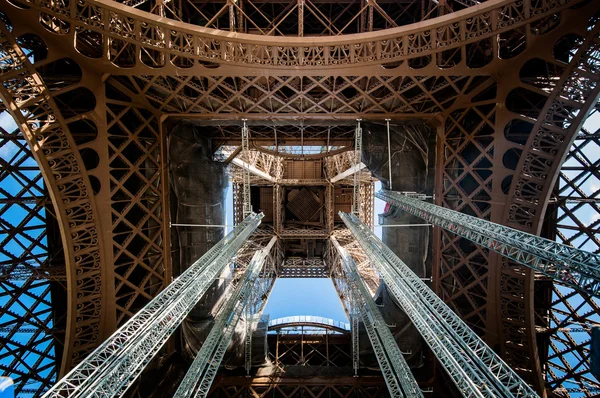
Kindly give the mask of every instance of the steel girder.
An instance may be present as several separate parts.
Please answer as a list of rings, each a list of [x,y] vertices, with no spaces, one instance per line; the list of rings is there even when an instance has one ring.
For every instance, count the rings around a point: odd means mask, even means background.
[[[249,169],[250,165],[244,162],[242,187],[243,191],[243,201],[242,205],[243,213],[243,218],[245,218],[252,213],[252,208],[250,194],[250,171]],[[242,150],[243,154],[248,158],[250,154],[249,149],[249,130],[246,124],[246,122],[244,119],[244,124],[242,128]]]
[[[362,215],[360,187],[359,170],[358,168],[360,167],[362,156],[362,129],[360,125],[360,121],[358,119],[355,134],[355,145],[354,152],[353,165],[355,169],[353,173],[353,191],[352,212],[360,217]]]
[[[537,397],[536,393],[509,367],[505,364],[489,346],[479,337],[405,264],[369,230],[367,226],[353,215],[340,214],[343,220],[370,258],[404,311],[409,316],[432,350],[461,392],[467,396],[489,397],[508,396]]]
[[[554,285],[551,290],[551,308],[548,314],[549,321],[539,332],[548,338],[548,351],[544,353],[547,383],[553,391],[567,393],[582,393],[586,396],[596,396],[599,383],[591,373],[589,360],[591,348],[589,342],[591,338],[591,331],[585,326],[587,321],[595,322],[600,316],[600,299],[560,285]],[[600,128],[595,121],[598,116],[598,109],[595,109],[576,137],[561,170],[555,194],[556,203],[549,206],[556,206],[556,241],[595,253],[600,253],[597,230],[600,211],[597,184],[600,165],[600,154],[598,153]]]
[[[403,81],[396,86],[397,77],[381,77],[371,78],[377,81],[376,84],[363,86],[362,81],[362,77],[343,77],[344,83],[337,83],[333,80],[324,76],[318,77],[310,76],[302,82],[307,84],[303,86],[303,90],[299,90],[299,84],[288,78],[274,79],[266,82],[257,77],[243,76],[236,81],[240,86],[240,92],[244,90],[253,90],[265,94],[259,99],[254,101],[256,106],[253,111],[268,112],[301,112],[307,109],[305,104],[310,103],[314,110],[321,110],[327,102],[333,98],[340,96],[340,92],[347,89],[352,90],[356,89],[360,93],[358,98],[343,101],[342,108],[347,105],[350,109],[358,111],[358,104],[370,104],[369,98],[376,98],[372,94],[392,87],[391,93],[397,92],[399,95],[384,96],[381,101],[374,101],[375,105],[367,105],[366,112],[378,112],[382,110],[380,105],[394,116],[401,111],[400,107],[390,111],[384,101],[390,101],[396,104],[402,104],[402,109],[409,109],[405,104],[409,104],[417,110],[423,109],[420,105],[416,106],[413,104],[418,103],[419,99],[409,100],[403,93],[419,89],[423,90],[423,95],[416,96],[416,98],[423,98],[423,107],[427,108],[424,101],[440,103],[441,99],[437,93],[444,92],[451,88],[456,89],[456,95],[449,97],[449,103],[463,92],[462,87],[463,82],[459,79],[441,77],[441,80],[448,80],[446,84],[442,85],[432,84],[438,88],[429,90],[431,80],[424,77],[409,77],[407,82]],[[195,81],[188,76],[179,75],[175,78],[171,74],[168,80],[161,77],[150,77],[148,82],[144,83],[137,80],[145,78],[137,74],[138,68],[145,68],[140,62],[135,68],[135,73],[131,70],[119,69],[119,73],[129,74],[133,73],[137,76],[130,78],[124,78],[124,80],[130,81],[132,87],[137,87],[142,95],[136,96],[134,101],[141,99],[137,104],[144,104],[150,108],[154,107],[161,112],[181,112],[182,110],[178,108],[172,108],[174,104],[180,104],[184,103],[181,98],[183,93],[194,86]],[[219,97],[216,92],[222,90],[228,96],[234,96],[237,94],[232,94],[231,87],[227,87],[227,82],[220,80],[224,84],[220,87],[219,78],[210,77],[207,91],[201,92],[200,97],[205,99],[189,102],[194,105],[196,110],[200,109],[204,112],[210,111],[210,106],[206,106],[210,101],[214,101],[219,104],[220,111],[229,112],[233,114],[222,116],[228,118],[239,118],[234,112],[243,112],[250,109],[244,105],[248,99],[242,95],[219,103]],[[283,101],[283,102],[273,99],[272,103],[275,103],[275,108],[269,108],[270,96],[269,94],[276,90],[275,87],[280,87],[282,93],[291,89],[297,94],[289,102]],[[537,31],[543,29],[538,25],[529,24],[516,26],[515,31],[527,31],[527,39],[525,47],[529,50],[532,37],[538,34],[543,35]],[[320,100],[316,101],[316,105],[309,101],[307,93],[313,90],[317,90],[323,86],[328,92],[327,96]],[[402,65],[399,70],[394,72],[402,73],[407,71],[410,76],[417,74],[425,76],[430,72],[430,69],[415,70],[408,68],[404,69]],[[119,319],[124,319],[134,313],[137,307],[130,305],[123,305],[120,314]],[[492,45],[499,47],[499,52],[495,46],[492,52],[493,56],[502,51],[505,35],[502,34],[497,36],[498,40],[494,39]],[[74,35],[80,44],[85,41],[85,37],[89,32],[84,28],[82,28]],[[160,68],[147,68],[143,71],[149,75],[158,74],[165,75],[164,71]],[[160,83],[161,86],[170,87],[167,93],[163,96],[156,93],[155,88]],[[78,29],[71,25],[72,33],[63,35],[63,37],[69,40],[68,46],[71,46],[73,40],[71,34]],[[457,73],[457,68],[451,68],[446,71],[438,71],[435,73],[448,74],[453,74]],[[116,283],[127,286],[127,275],[123,275]],[[60,25],[60,21],[55,25],[51,22],[45,27],[40,28],[44,31]],[[435,61],[430,65],[434,66],[439,60],[444,58],[441,53],[435,55]],[[479,308],[471,313],[483,313],[488,309],[491,314],[491,308]],[[477,280],[485,286],[486,276],[477,276]],[[90,344],[86,344],[87,347],[93,347],[97,338],[89,338]],[[516,6],[514,16],[522,15],[519,6]],[[465,48],[458,48],[454,50],[465,56]],[[76,337],[78,342],[86,338],[85,334],[81,334]],[[477,261],[473,261],[472,264],[468,264],[469,268],[477,268]],[[39,17],[38,12],[28,12],[36,15],[35,22],[37,25]],[[190,73],[197,73],[196,63],[195,66],[191,68]],[[109,77],[109,82],[116,82],[116,77]],[[487,36],[480,36],[482,42],[488,40]],[[177,57],[173,57],[171,62],[177,63]],[[114,56],[120,52],[111,52],[110,56]],[[172,68],[168,62],[164,69]],[[205,100],[204,108],[198,104]],[[53,10],[47,10],[49,14],[45,13],[47,15],[53,14]],[[119,38],[113,38],[115,43],[119,43]],[[491,152],[491,147],[485,148],[486,152]],[[193,109],[190,107],[182,106],[182,109]],[[475,300],[475,304],[481,303],[481,300]],[[556,25],[549,23],[550,29]],[[241,104],[239,109],[233,104]],[[76,349],[79,352],[87,352],[84,350]],[[203,68],[205,74],[209,68]],[[151,297],[153,293],[149,291],[148,296]],[[52,38],[52,40],[60,41],[61,39]],[[304,103],[305,107],[296,105]],[[479,109],[471,108],[478,113]],[[498,147],[494,145],[494,149],[497,151]],[[111,264],[110,259],[105,264]],[[435,46],[437,50],[441,51],[439,47]],[[469,166],[476,166],[475,162]],[[478,290],[473,296],[480,293]],[[501,131],[502,126],[496,131]],[[532,36],[529,32],[535,32]],[[206,97],[214,97],[209,100]],[[561,20],[564,16],[560,14]],[[494,187],[500,185],[495,183]],[[512,320],[518,317],[511,317]],[[88,325],[82,322],[81,325]],[[60,37],[60,33],[55,37]],[[470,53],[468,47],[466,51]],[[95,60],[90,63],[96,63]],[[471,82],[466,84],[470,86]],[[109,301],[112,296],[109,295]],[[107,332],[110,333],[110,327]],[[527,7],[526,3],[523,7]],[[530,21],[534,21],[533,17]],[[356,118],[353,114],[352,118]],[[126,53],[126,50],[121,53]],[[544,3],[547,5],[551,3]]]
[[[100,294],[103,271],[100,266],[104,254],[102,233],[99,227],[99,215],[92,196],[94,192],[86,166],[78,149],[78,144],[93,135],[85,123],[77,124],[82,117],[79,109],[59,106],[58,99],[75,94],[77,83],[82,76],[67,73],[61,78],[46,84],[45,79],[49,69],[58,66],[59,61],[51,62],[47,61],[48,47],[40,38],[34,35],[17,36],[9,19],[4,17],[0,26],[1,58],[0,77],[1,83],[0,94],[4,110],[10,112],[37,163],[54,208],[54,214],[62,242],[65,273],[68,277],[66,306],[65,327],[64,347],[62,355],[59,374],[70,368],[73,359],[80,358],[92,351],[100,335],[104,303]],[[68,125],[62,112],[67,113],[72,124]],[[77,135],[83,129],[90,136]],[[13,344],[7,342],[7,348]],[[36,378],[34,374],[27,378]]]
[[[380,376],[338,377],[333,378],[317,376],[309,377],[302,377],[278,376],[276,383],[273,377],[256,377],[224,376],[215,383],[214,393],[209,396],[220,397],[224,396],[240,398],[249,396],[256,397],[264,397],[275,396],[283,398],[304,398],[308,396],[339,398],[357,397],[372,398],[388,397],[385,383]]]
[[[136,378],[142,371],[144,367],[162,346],[228,263],[250,235],[258,226],[263,215],[252,214],[228,235],[213,247],[120,328],[91,354],[56,384],[44,397],[61,397],[92,396],[104,397],[120,395]]]
[[[208,28],[227,30],[231,32],[244,32],[259,35],[282,36],[333,36],[392,28],[434,17],[440,14],[459,10],[471,5],[479,4],[474,0],[462,0],[452,4],[429,2],[425,3],[415,0],[400,3],[386,0],[373,3],[365,1],[323,1],[319,0],[251,1],[197,1],[185,0],[176,4],[156,4],[146,0],[119,0],[125,5],[166,17],[176,21],[192,23]]]

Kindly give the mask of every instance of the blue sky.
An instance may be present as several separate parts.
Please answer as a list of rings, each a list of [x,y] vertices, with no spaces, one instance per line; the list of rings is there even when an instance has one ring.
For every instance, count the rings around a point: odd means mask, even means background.
[[[272,319],[296,315],[311,315],[324,317],[347,322],[347,318],[332,282],[330,278],[282,278],[277,279],[264,310],[264,314],[269,314]]]

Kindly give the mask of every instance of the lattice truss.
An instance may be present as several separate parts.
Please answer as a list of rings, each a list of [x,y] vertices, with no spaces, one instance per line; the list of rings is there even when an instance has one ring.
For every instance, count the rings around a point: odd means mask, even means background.
[[[141,9],[176,20],[210,28],[272,36],[309,35],[313,36],[336,35],[364,32],[396,27],[436,16],[475,4],[472,0],[459,1],[452,5],[443,3],[438,4],[430,2],[424,3],[416,0],[400,3],[389,1],[368,2],[364,0],[358,1],[342,1],[333,3],[307,0],[292,0],[275,2],[256,0],[248,0],[231,2],[223,1],[194,1],[186,0],[174,3],[155,3],[145,0],[119,0],[124,4]]]
[[[274,156],[270,154],[255,150],[251,150],[244,153],[243,151],[236,155],[232,152],[229,156],[235,156],[229,174],[233,183],[239,184],[243,183],[243,168],[251,168],[250,175],[251,185],[272,185],[280,180],[283,176],[283,158],[279,156]]]
[[[380,279],[378,274],[360,245],[355,239],[348,229],[344,228],[340,229],[336,229],[332,235],[337,239],[341,247],[343,248],[351,255],[355,262],[358,270],[371,294],[374,295],[378,288],[380,283]],[[341,260],[338,252],[328,240],[326,262],[328,263],[334,284],[348,314],[350,314],[352,309],[352,305],[349,297],[348,288],[341,266]]]
[[[118,95],[111,99],[110,90],[106,109],[108,125],[108,142],[111,197],[113,202],[112,213],[116,307],[117,311],[117,323],[121,324],[153,298],[168,282],[165,278],[165,262],[168,261],[163,251],[166,225],[163,220],[165,210],[164,203],[165,175],[161,172],[165,167],[162,138],[159,128],[158,118],[147,110],[121,101]]]
[[[354,173],[347,173],[355,166],[354,151],[346,151],[341,153],[326,157],[325,159],[325,175],[330,179],[337,181],[346,185],[353,185],[354,181],[353,177]],[[357,166],[361,169],[359,172],[359,180],[361,183],[366,182],[373,182],[374,180],[369,171],[361,165]]]
[[[600,145],[599,136],[600,130],[599,113],[597,107],[591,114],[576,137],[562,166],[554,198],[558,207],[556,225],[556,241],[599,254],[598,228],[600,217],[599,197],[600,193]],[[561,286],[554,286],[552,290],[552,306],[547,327],[543,332],[550,336],[549,347],[547,355],[547,380],[552,389],[576,389],[588,396],[597,394],[598,381],[590,374],[589,363],[591,334],[586,325],[600,322],[600,303],[598,298],[584,295],[572,289]]]
[[[0,322],[0,371],[11,376],[16,384],[15,392],[21,396],[38,396],[56,381],[58,370],[56,362],[59,342],[55,336],[57,323],[53,305],[52,278],[57,274],[64,279],[64,268],[58,266],[61,256],[59,243],[49,241],[48,228],[53,228],[53,208],[37,163],[29,149],[28,144],[6,110],[0,112],[0,312],[2,316]],[[57,285],[54,294],[65,294]]]
[[[287,154],[275,151],[261,149],[251,150],[246,153],[239,151],[239,147],[229,145],[219,147],[217,158],[230,162],[229,174],[233,184],[234,218],[235,224],[242,220],[242,187],[244,178],[243,169],[250,169],[250,184],[256,186],[273,186],[273,198],[274,218],[271,228],[281,236],[314,236],[325,237],[334,230],[335,209],[334,200],[334,190],[342,186],[352,186],[354,182],[353,176],[355,169],[358,170],[358,182],[360,186],[360,203],[363,220],[369,225],[373,225],[373,212],[374,200],[373,193],[375,180],[362,163],[358,168],[355,164],[354,153],[343,147],[331,152],[327,157],[327,153],[303,156],[294,154]],[[326,185],[325,194],[326,224],[325,229],[319,227],[294,230],[283,228],[282,195],[282,186],[295,186]],[[312,159],[318,159],[323,158],[324,166],[324,178],[316,179],[302,179],[284,178],[285,172],[285,160],[289,159],[301,159],[308,162]]]
[[[318,144],[324,146],[344,147],[352,144],[355,131],[354,121],[351,123],[331,125],[328,123],[324,125],[312,124],[300,125],[283,122],[271,125],[263,121],[254,121],[249,127],[251,140],[250,147],[274,155],[284,155],[288,158],[293,158],[293,154],[285,153],[283,145],[296,147],[300,144]],[[208,123],[202,125],[203,133],[219,142],[232,145],[241,143],[241,127],[237,121],[229,123],[220,123],[216,126]]]
[[[442,186],[438,192],[444,206],[485,219],[489,219],[490,213],[491,186],[494,143],[495,126],[494,121],[496,112],[495,99],[496,82],[488,81],[477,88],[478,93],[474,99],[472,107],[455,111],[446,118],[444,145],[444,160],[442,165]],[[468,243],[463,239],[445,231],[441,231],[441,261],[439,273],[439,295],[450,303],[461,303],[454,308],[474,329],[485,330],[485,323],[487,288],[487,254],[484,249]]]
[[[250,304],[250,313],[257,314],[261,312],[268,298],[284,258],[281,245],[281,241],[278,240],[275,244],[266,258],[263,266],[257,279]],[[272,237],[272,233],[263,233],[256,231],[238,252],[234,260],[234,282],[241,277],[249,264],[256,251],[263,249],[268,245]]]
[[[269,335],[269,359],[273,362],[275,366],[283,371],[285,367],[294,366],[302,366],[323,368],[328,366],[333,367],[346,367],[351,366],[352,357],[350,353],[350,341],[348,334],[339,335],[331,333],[327,334],[301,331],[301,333],[295,334],[277,334],[274,339]]]
[[[438,198],[439,204],[478,217],[506,224],[523,230],[552,236],[553,232],[543,225],[543,214],[559,168],[559,162],[598,96],[598,41],[596,19],[591,18],[588,26],[571,35],[557,32],[548,37],[548,41],[555,44],[537,58],[523,59],[515,76],[517,85],[504,84],[506,111],[495,107],[497,84],[483,84],[473,95],[470,107],[455,110],[448,115],[444,128],[444,147],[441,185],[436,188],[442,195]],[[596,388],[597,382],[578,376],[587,372],[585,360],[574,359],[573,352],[583,357],[587,355],[579,338],[565,338],[556,326],[548,327],[547,309],[554,306],[555,316],[549,323],[566,322],[579,309],[592,321],[597,315],[595,304],[589,304],[589,298],[578,299],[577,294],[555,287],[544,278],[450,233],[441,230],[441,262],[436,280],[438,293],[477,331],[487,338],[491,344],[499,344],[505,359],[531,383],[541,389],[544,383],[535,367],[535,358],[539,355],[541,363],[545,362],[545,352],[538,353],[536,339],[542,348],[550,344],[548,375],[547,379],[556,390],[567,379],[586,395],[594,394],[589,388]],[[503,216],[492,216],[495,203],[490,199],[497,191],[507,196],[507,205],[500,209]],[[559,215],[559,226],[572,212],[566,207]],[[559,233],[566,240],[586,235],[583,228],[579,235]],[[568,188],[567,179],[562,177],[558,190]],[[495,343],[492,335],[498,327],[501,340]],[[490,297],[499,302],[500,306],[490,306]],[[501,320],[498,324],[493,315],[497,310]],[[497,131],[504,131],[504,139],[498,139]],[[571,228],[581,225],[570,221]],[[536,330],[537,335],[525,331]],[[500,292],[494,291],[499,284]],[[570,384],[565,388],[575,388]]]
[[[42,40],[32,34],[12,35],[10,22],[4,15],[0,24],[0,78],[2,82],[0,94],[3,104],[2,169],[4,218],[2,228],[3,250],[3,270],[11,273],[2,278],[2,295],[10,298],[3,300],[2,323],[6,328],[3,337],[3,369],[21,382],[16,389],[23,394],[36,394],[47,389],[61,368],[68,367],[72,360],[80,359],[92,349],[99,332],[99,249],[93,209],[88,196],[92,191],[85,169],[94,167],[93,156],[85,164],[78,155],[77,146],[88,142],[94,135],[78,117],[86,111],[85,101],[79,107],[76,102],[81,100],[81,92],[74,86],[80,78],[76,64],[67,59],[48,59],[48,49]],[[63,267],[59,275],[69,274],[69,289],[53,285],[44,280],[59,264]],[[9,108],[23,135],[13,134],[5,110]],[[44,201],[47,190],[55,206],[57,197],[61,206],[54,207]],[[57,79],[52,78],[56,69],[63,70],[63,76]],[[66,298],[68,305],[51,305],[55,301],[64,303]],[[58,228],[65,232],[60,243]],[[54,341],[53,332],[61,337]],[[74,340],[78,340],[77,349],[73,347]],[[38,167],[33,167],[33,155]],[[11,259],[15,265],[6,264]],[[40,272],[47,265],[47,271]]]
[[[300,113],[321,115],[334,114],[430,114],[439,112],[453,104],[463,93],[473,78],[466,76],[364,76],[235,76],[173,76],[150,75],[130,77],[122,76],[112,78],[130,89],[137,96],[161,112],[179,114],[228,114],[235,113],[283,115]]]
[[[416,31],[402,32],[391,37],[374,38],[367,34],[358,41],[348,42],[334,40],[331,44],[326,41],[311,43],[292,44],[285,40],[258,41],[248,35],[232,38],[207,31],[200,32],[183,29],[166,18],[147,18],[142,26],[137,25],[136,17],[130,17],[126,6],[116,3],[99,4],[89,0],[84,0],[72,8],[67,0],[50,4],[29,0],[30,6],[46,15],[40,21],[47,29],[58,35],[65,35],[72,29],[78,31],[73,44],[79,53],[91,58],[103,58],[118,68],[130,68],[140,64],[152,68],[161,68],[169,64],[182,69],[203,66],[214,67],[221,62],[246,65],[304,66],[369,65],[386,63],[393,68],[406,59],[411,67],[421,68],[431,63],[443,68],[450,68],[465,62],[469,68],[482,68],[498,56],[507,59],[524,50],[525,26],[529,24],[535,34],[545,33],[558,23],[557,19],[548,17],[583,0],[559,1],[509,1],[471,8],[457,17],[440,26],[424,24]],[[308,3],[310,11],[315,5],[305,0],[295,4],[302,8]],[[325,22],[330,27],[335,25],[335,20]],[[229,27],[236,23],[229,17]],[[368,2],[371,11],[377,6]],[[303,32],[302,22],[296,31]],[[235,9],[228,16],[235,17]],[[235,7],[234,2],[227,3]],[[397,9],[397,2],[392,5]],[[162,15],[164,10],[157,10]]]

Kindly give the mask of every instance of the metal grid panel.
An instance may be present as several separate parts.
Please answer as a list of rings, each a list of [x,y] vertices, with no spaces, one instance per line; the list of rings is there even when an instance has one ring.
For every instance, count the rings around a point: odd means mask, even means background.
[[[575,139],[560,172],[557,190],[557,202],[556,241],[598,254],[600,253],[600,245],[598,239],[598,225],[600,225],[600,125],[598,121],[600,113],[595,109]],[[595,396],[600,385],[597,379],[591,375],[589,365],[591,331],[583,326],[600,322],[600,300],[581,293],[567,287],[555,285],[552,290],[552,306],[548,328],[542,332],[550,336],[546,375],[547,381],[553,390],[574,393],[572,395]]]
[[[0,118],[0,224],[0,315],[0,371],[14,380],[16,394],[23,397],[38,396],[55,382],[58,370],[54,332],[55,324],[51,293],[51,284],[42,270],[51,267],[55,262],[54,256],[60,253],[50,253],[47,223],[51,222],[53,209],[39,169],[26,141],[6,111],[0,111]]]
[[[303,188],[293,196],[288,202],[286,206],[292,213],[298,217],[300,221],[311,221],[316,214],[319,210],[321,208],[322,204],[318,202],[314,196],[310,191],[305,188]]]

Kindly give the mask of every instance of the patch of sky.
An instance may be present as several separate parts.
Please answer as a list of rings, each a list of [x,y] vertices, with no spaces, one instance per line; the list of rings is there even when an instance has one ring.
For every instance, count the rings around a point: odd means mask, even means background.
[[[263,314],[269,314],[271,319],[279,318],[288,316],[303,315],[319,316],[336,320],[347,322],[348,320],[340,300],[331,279],[327,278],[278,278],[275,283],[264,310]]]
[[[328,152],[328,148],[327,146],[311,146],[307,145],[303,146],[282,145],[278,146],[265,146],[266,149],[274,151],[278,151],[281,153],[300,155],[306,155],[319,154],[323,153]],[[329,152],[337,149],[341,147],[334,146],[330,146]]]

